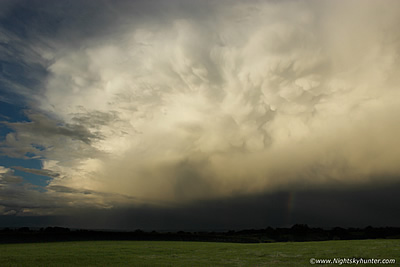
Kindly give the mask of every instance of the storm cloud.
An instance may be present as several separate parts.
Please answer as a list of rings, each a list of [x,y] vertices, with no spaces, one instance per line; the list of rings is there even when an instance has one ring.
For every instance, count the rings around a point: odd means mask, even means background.
[[[6,2],[8,8],[0,14],[2,49],[8,51],[2,58],[4,101],[14,101],[13,94],[22,96],[26,104],[27,121],[1,122],[11,130],[0,144],[1,153],[13,157],[35,157],[42,161],[42,173],[51,177],[45,192],[34,192],[58,200],[62,208],[70,205],[68,199],[75,197],[89,206],[109,208],[125,208],[130,205],[164,205],[178,207],[212,201],[283,192],[350,188],[398,182],[400,178],[400,93],[399,89],[400,5],[397,1],[238,1],[87,1],[82,3],[41,1],[25,7],[22,2]],[[15,167],[21,171],[33,172],[21,167]],[[32,15],[18,20],[18,15]]]

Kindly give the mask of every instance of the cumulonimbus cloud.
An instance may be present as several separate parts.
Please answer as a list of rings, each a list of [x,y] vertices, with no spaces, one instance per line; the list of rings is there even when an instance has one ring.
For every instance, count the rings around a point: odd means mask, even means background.
[[[397,28],[399,22],[398,3],[393,1],[332,1],[328,2],[262,1],[233,1],[219,4],[202,3],[198,12],[175,4],[176,10],[163,11],[146,7],[149,17],[132,18],[117,5],[113,10],[121,16],[111,24],[115,31],[101,31],[83,40],[78,48],[76,40],[71,40],[71,45],[53,40],[43,56],[51,59],[39,106],[40,110],[62,122],[63,126],[48,122],[54,131],[45,133],[65,137],[61,143],[59,138],[42,139],[44,150],[38,152],[43,158],[43,168],[60,174],[51,180],[49,187],[83,189],[109,193],[118,193],[141,199],[178,202],[294,187],[362,183],[379,176],[399,176],[400,169],[396,161],[400,156],[399,59],[399,34]],[[28,131],[28,126],[13,124],[20,135]],[[37,115],[37,121],[30,124],[30,129],[46,119]],[[67,153],[54,153],[64,148]]]

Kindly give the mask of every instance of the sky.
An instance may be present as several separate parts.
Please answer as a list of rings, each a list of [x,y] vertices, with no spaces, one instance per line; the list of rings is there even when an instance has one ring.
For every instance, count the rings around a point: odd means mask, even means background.
[[[55,1],[0,0],[0,227],[39,226],[53,225],[76,228],[174,230],[265,228],[269,226],[286,227],[299,223],[322,227],[400,226],[400,87],[400,2],[395,0],[259,1],[230,0],[210,1],[180,0]]]

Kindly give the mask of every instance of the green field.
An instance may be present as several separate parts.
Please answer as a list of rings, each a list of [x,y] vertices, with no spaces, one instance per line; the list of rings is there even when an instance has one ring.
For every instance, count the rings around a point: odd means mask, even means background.
[[[0,244],[0,266],[311,266],[309,258],[357,258],[396,259],[396,267],[400,262],[400,240],[355,240],[351,241],[298,242],[251,244],[219,243],[195,242],[131,241],[98,241],[20,244]],[[394,266],[392,263],[384,266]]]

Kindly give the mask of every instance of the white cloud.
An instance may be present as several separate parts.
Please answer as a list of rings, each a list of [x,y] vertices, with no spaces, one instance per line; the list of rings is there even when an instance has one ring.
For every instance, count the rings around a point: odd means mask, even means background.
[[[301,184],[350,183],[368,181],[371,176],[383,174],[398,175],[400,171],[396,163],[400,153],[399,147],[399,64],[398,3],[392,1],[338,2],[232,2],[227,6],[213,6],[209,13],[189,14],[180,9],[170,14],[166,11],[161,19],[145,20],[131,19],[124,15],[113,26],[117,29],[113,34],[99,33],[82,41],[81,46],[54,43],[53,58],[40,107],[42,111],[56,117],[63,127],[40,114],[31,115],[32,123],[7,124],[17,131],[7,136],[5,152],[16,156],[30,152],[42,155],[44,168],[61,174],[50,182],[49,188],[69,188],[107,193],[118,193],[144,200],[183,201],[282,188]],[[42,151],[33,150],[30,145],[36,141],[47,148]]]

